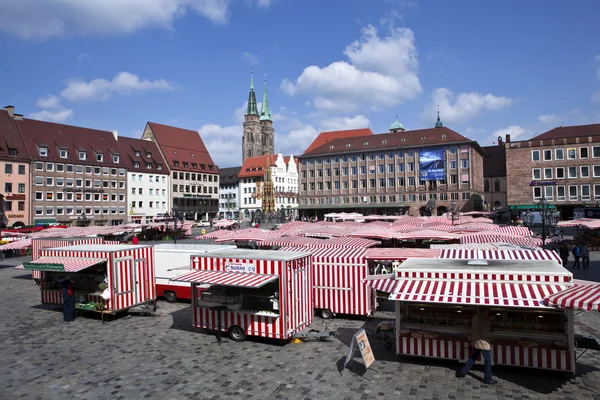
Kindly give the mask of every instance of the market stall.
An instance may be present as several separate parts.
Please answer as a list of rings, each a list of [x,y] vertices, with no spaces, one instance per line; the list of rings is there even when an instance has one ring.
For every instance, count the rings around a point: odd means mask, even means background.
[[[41,250],[40,257],[17,268],[41,272],[40,290],[42,304],[62,304],[61,282],[67,278],[73,281],[77,309],[107,313],[116,313],[155,300],[154,255],[152,246],[113,245],[95,244],[82,244]]]
[[[396,354],[467,361],[472,351],[469,337],[473,315],[479,310],[489,310],[493,359],[495,364],[575,372],[574,322],[572,309],[558,309],[548,305],[546,300],[572,286],[572,274],[553,261],[540,261],[417,259],[407,259],[393,274],[396,283],[390,299],[396,301]]]
[[[287,340],[312,322],[312,300],[310,268],[310,253],[298,251],[289,252],[265,250],[228,249],[192,256],[191,260],[193,271],[178,277],[174,281],[191,283],[193,319],[193,326],[201,328],[228,332],[232,340],[243,341],[248,335]]]

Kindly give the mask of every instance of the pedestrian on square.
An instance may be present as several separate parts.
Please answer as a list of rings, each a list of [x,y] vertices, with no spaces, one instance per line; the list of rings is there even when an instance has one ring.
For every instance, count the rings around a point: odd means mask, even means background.
[[[133,239],[132,237],[132,243],[133,245],[137,245],[139,243],[139,239],[137,235],[134,235]]]
[[[75,317],[75,305],[74,288],[73,283],[70,279],[66,278],[61,283],[63,302],[63,318],[65,323],[72,322]]]
[[[460,371],[457,371],[456,376],[463,379],[470,370],[478,358],[480,354],[483,355],[484,361],[484,384],[496,384],[497,382],[492,379],[492,357],[491,346],[489,342],[489,310],[482,311],[480,310],[474,315],[472,323],[471,342],[473,348],[473,352],[470,358]]]
[[[583,268],[584,270],[588,270],[589,268],[589,264],[590,260],[589,255],[589,250],[586,245],[582,244],[580,249],[581,253]]]
[[[573,254],[575,259],[574,262],[573,269],[578,268],[576,269],[580,269],[581,249],[579,244],[576,244],[572,251]]]
[[[568,266],[569,250],[566,244],[564,243],[562,243],[559,250],[559,254],[562,261],[562,265],[566,268]]]

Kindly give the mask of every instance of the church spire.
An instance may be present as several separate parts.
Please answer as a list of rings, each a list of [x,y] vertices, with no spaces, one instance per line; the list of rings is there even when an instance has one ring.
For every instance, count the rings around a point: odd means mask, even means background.
[[[439,105],[438,106],[437,117],[437,121],[435,125],[436,128],[443,127],[443,126],[442,122],[440,118]]]
[[[260,121],[266,120],[271,121],[271,116],[268,99],[267,90],[266,80],[266,76],[265,74],[264,85],[264,89],[262,105]]]
[[[245,115],[247,116],[250,115],[254,115],[259,116],[257,106],[256,95],[254,89],[254,85],[253,72],[251,72],[251,76],[250,89],[248,100],[247,110]]]

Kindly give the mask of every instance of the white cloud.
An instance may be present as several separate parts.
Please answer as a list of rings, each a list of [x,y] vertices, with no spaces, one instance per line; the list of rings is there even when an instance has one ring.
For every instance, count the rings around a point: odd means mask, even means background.
[[[496,96],[490,93],[484,94],[473,92],[454,95],[448,88],[439,88],[434,90],[431,97],[431,101],[425,108],[421,116],[423,120],[429,120],[435,115],[437,106],[439,105],[440,114],[445,124],[450,124],[458,122],[463,122],[471,119],[486,111],[493,111],[508,107],[513,103],[513,99],[508,97]]]
[[[91,54],[87,53],[80,53],[82,54],[78,54],[77,59],[79,61],[87,60],[91,58]]]
[[[600,91],[598,91],[591,97],[591,101],[595,103],[600,103]]]
[[[524,140],[532,136],[533,132],[529,130],[518,125],[511,125],[506,128],[499,129],[493,132],[487,139],[485,144],[497,143],[498,137],[501,137],[504,141],[507,134],[510,135],[510,141],[520,140]]]
[[[251,66],[257,65],[259,64],[259,60],[258,57],[251,53],[247,51],[246,51],[242,53],[243,58],[249,63],[247,64],[253,65]]]
[[[208,19],[216,24],[226,24],[229,19],[229,0],[118,0],[113,1],[99,0],[30,0],[26,1],[2,1],[2,13],[0,13],[0,30],[23,39],[41,39],[72,34],[82,35],[107,34],[125,34],[135,32],[147,27],[157,27],[163,29],[172,29],[173,21],[191,11]]]
[[[256,5],[260,8],[269,8],[271,5],[272,4],[272,0],[256,0]]]
[[[545,115],[542,115],[538,116],[537,120],[543,124],[550,125],[557,124],[564,120],[565,118],[561,116],[554,114],[549,114]]]
[[[242,128],[240,125],[228,126],[223,126],[216,124],[205,124],[198,131],[209,151],[214,162],[220,167],[240,166],[242,150],[241,144],[242,138]]]
[[[112,80],[100,79],[95,79],[88,82],[80,79],[74,79],[69,81],[67,87],[61,92],[61,96],[71,101],[93,100],[102,101],[108,100],[113,93],[122,94],[130,94],[137,92],[154,90],[159,91],[170,91],[175,89],[169,82],[164,79],[154,80],[156,81],[142,80],[136,75],[128,72],[119,72]]]
[[[74,111],[71,109],[61,109],[59,110],[43,110],[39,112],[29,113],[28,117],[32,119],[48,121],[59,122],[63,122],[70,119],[74,116]]]
[[[599,64],[599,66],[596,72],[596,76],[599,80],[600,78],[600,55],[596,55],[595,57],[595,61]]]
[[[53,95],[49,95],[46,97],[38,99],[37,103],[36,103],[38,107],[46,109],[55,109],[59,107],[60,107],[60,103],[61,99],[57,96]]]
[[[320,124],[321,129],[324,131],[347,130],[350,129],[367,128],[370,123],[369,119],[363,115],[357,115],[354,117],[334,117],[327,119],[323,120]]]
[[[409,29],[390,27],[386,36],[379,36],[376,27],[369,25],[361,30],[361,38],[347,46],[343,53],[349,61],[337,61],[323,68],[314,65],[307,67],[295,81],[284,79],[280,87],[289,96],[300,95],[312,96],[312,105],[318,109],[349,112],[356,110],[360,107],[367,107],[376,111],[400,104],[407,100],[412,99],[422,92],[418,76],[418,68],[417,51],[413,32]]]

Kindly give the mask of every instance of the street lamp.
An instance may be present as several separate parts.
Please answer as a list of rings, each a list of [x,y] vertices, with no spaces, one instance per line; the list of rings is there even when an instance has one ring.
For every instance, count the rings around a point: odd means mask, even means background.
[[[451,203],[451,211],[452,225],[454,225],[456,209],[456,202],[453,200]]]
[[[174,244],[176,244],[177,236],[177,214],[178,210],[177,206],[173,206],[172,209],[172,216],[174,225],[173,226],[173,234]]]
[[[542,243],[544,248],[545,242],[548,235],[547,230],[553,229],[556,224],[558,220],[556,213],[551,211],[552,205],[546,200],[545,196],[535,205],[540,214],[542,221]],[[532,221],[533,219],[533,213],[532,215]]]

